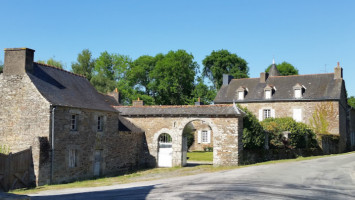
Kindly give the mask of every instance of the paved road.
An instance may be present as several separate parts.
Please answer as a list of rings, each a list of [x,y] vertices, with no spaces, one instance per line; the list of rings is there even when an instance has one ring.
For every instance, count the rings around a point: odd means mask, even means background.
[[[305,161],[267,165],[249,167],[222,172],[203,174],[145,182],[131,183],[105,187],[91,188],[71,189],[52,191],[46,191],[39,194],[32,195],[32,199],[37,200],[50,199],[57,200],[86,199],[84,200],[125,199],[318,199],[355,199],[355,153],[351,154]]]

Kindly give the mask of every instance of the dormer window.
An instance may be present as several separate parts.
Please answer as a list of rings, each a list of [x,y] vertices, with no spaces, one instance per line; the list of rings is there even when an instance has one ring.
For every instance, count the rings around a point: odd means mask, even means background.
[[[294,98],[298,99],[302,98],[303,94],[305,90],[305,87],[302,85],[298,83],[293,87],[294,93]]]
[[[240,86],[237,90],[237,99],[240,100],[244,100],[245,96],[247,92],[247,89],[241,86],[241,88]]]
[[[264,89],[265,99],[271,99],[274,92],[276,90],[275,87],[271,86],[272,85],[267,85]]]

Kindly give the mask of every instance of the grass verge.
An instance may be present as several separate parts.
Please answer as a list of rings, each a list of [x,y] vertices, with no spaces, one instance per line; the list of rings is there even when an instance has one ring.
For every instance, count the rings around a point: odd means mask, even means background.
[[[145,181],[160,179],[198,174],[229,170],[234,169],[247,167],[280,163],[301,161],[333,156],[351,154],[355,153],[355,152],[347,152],[349,153],[327,155],[323,156],[303,157],[299,157],[295,159],[279,160],[270,161],[248,165],[239,166],[221,167],[215,167],[211,165],[200,165],[189,167],[158,168],[149,169],[141,170],[127,174],[113,177],[107,177],[90,180],[79,181],[71,183],[54,185],[45,185],[30,189],[19,189],[10,191],[10,193],[19,194],[31,194],[47,190],[54,190],[70,188],[92,187],[105,186],[134,182]]]
[[[213,160],[213,152],[196,151],[192,152],[187,152],[187,157],[189,157],[189,161],[208,161],[212,162]]]

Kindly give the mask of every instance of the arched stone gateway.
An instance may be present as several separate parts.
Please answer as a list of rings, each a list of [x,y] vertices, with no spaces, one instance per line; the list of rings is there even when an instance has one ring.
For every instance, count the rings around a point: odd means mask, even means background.
[[[120,115],[131,122],[131,123],[145,131],[145,134],[150,156],[148,161],[151,166],[159,166],[159,151],[160,149],[158,141],[160,136],[165,133],[169,134],[171,138],[172,161],[172,166],[185,166],[186,160],[186,140],[183,136],[183,131],[186,125],[194,121],[202,121],[210,127],[213,133],[213,164],[216,166],[221,166],[238,165],[239,163],[242,147],[242,131],[243,117],[244,113],[238,109],[235,105],[207,105],[205,106],[150,106],[128,107],[123,106],[115,107],[120,111]]]

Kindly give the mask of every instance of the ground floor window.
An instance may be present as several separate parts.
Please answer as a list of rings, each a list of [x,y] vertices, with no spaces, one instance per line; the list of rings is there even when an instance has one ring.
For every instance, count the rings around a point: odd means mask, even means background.
[[[263,119],[266,119],[271,117],[271,110],[269,109],[264,109],[263,112]]]

